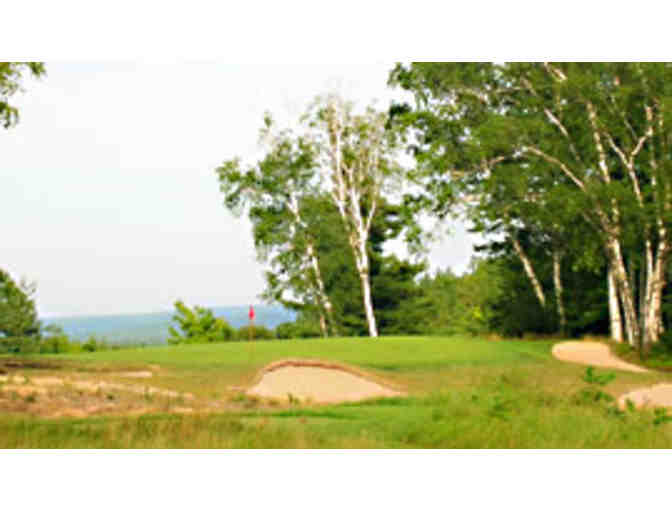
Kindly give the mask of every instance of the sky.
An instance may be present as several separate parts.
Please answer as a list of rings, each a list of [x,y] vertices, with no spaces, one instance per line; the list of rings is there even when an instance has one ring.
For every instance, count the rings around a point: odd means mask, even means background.
[[[228,64],[212,62],[150,63],[46,62],[47,76],[39,81],[25,80],[26,92],[13,98],[22,118],[15,128],[0,131],[0,265],[15,277],[23,276],[37,283],[36,303],[41,316],[57,316],[169,311],[176,299],[207,306],[256,303],[263,288],[262,265],[256,260],[249,221],[235,217],[223,207],[214,169],[224,160],[238,155],[248,161],[260,153],[257,142],[264,112],[271,111],[280,125],[292,122],[316,95],[336,91],[361,105],[374,101],[383,109],[398,93],[385,85],[393,62],[352,63],[320,62],[313,64]],[[453,232],[432,247],[429,256],[431,269],[448,267],[460,273],[468,266],[476,236],[466,233],[465,224],[451,224]],[[389,249],[404,255],[399,242]]]

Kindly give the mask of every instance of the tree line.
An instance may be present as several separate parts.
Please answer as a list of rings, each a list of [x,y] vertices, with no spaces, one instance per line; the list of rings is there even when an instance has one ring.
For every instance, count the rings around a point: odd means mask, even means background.
[[[238,159],[227,161],[217,169],[227,208],[249,214],[259,258],[268,265],[266,297],[294,307],[317,322],[324,337],[348,331],[355,296],[365,317],[368,336],[376,337],[384,313],[395,308],[408,318],[400,333],[424,329],[414,321],[433,322],[427,297],[428,277],[421,266],[383,257],[380,246],[401,234],[413,252],[424,248],[420,217],[467,219],[489,241],[479,248],[483,260],[459,281],[475,278],[482,266],[492,273],[492,292],[473,319],[505,333],[554,332],[566,335],[609,332],[612,338],[644,350],[659,342],[669,321],[669,294],[665,291],[670,269],[669,259],[672,212],[672,169],[670,165],[670,63],[546,63],[399,63],[389,74],[389,85],[410,93],[415,101],[393,104],[387,112],[368,108],[359,114],[344,100],[334,96],[320,97],[302,118],[299,131],[277,130],[269,115],[261,132],[266,155],[247,167]],[[377,289],[372,261],[377,255],[397,275],[388,279],[388,289]],[[379,225],[383,239],[373,239],[372,232],[391,210],[398,224],[391,230]],[[399,164],[401,153],[412,154],[415,164],[409,169]],[[350,298],[339,298],[339,286],[347,281]],[[353,273],[359,281],[359,290],[352,284]],[[395,303],[395,295],[409,293]]]

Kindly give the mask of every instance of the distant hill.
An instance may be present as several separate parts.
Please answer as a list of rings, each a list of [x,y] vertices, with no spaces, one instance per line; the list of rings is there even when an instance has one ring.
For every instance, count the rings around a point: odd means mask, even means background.
[[[173,312],[160,312],[156,313],[91,316],[61,317],[43,319],[45,325],[54,324],[60,326],[72,338],[78,340],[84,340],[91,335],[104,338],[114,343],[137,343],[156,344],[165,343],[168,336],[168,329],[172,322]],[[254,306],[255,312],[255,324],[273,328],[281,323],[295,320],[295,313],[280,306],[264,305]],[[210,307],[216,316],[223,318],[236,329],[248,323],[249,306],[234,306],[230,307]]]

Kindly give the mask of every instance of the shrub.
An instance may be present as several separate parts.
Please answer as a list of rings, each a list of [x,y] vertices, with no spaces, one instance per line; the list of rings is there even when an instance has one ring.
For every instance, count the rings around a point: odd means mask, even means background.
[[[0,353],[15,354],[33,354],[39,352],[39,338],[34,336],[27,337],[17,336],[10,337],[0,337]]]
[[[72,342],[60,326],[51,324],[45,327],[43,332],[43,336],[39,344],[39,352],[45,354],[53,354],[66,353],[80,350],[79,344]]]
[[[235,331],[224,319],[215,317],[212,311],[209,309],[197,306],[193,310],[188,307],[181,300],[175,303],[176,312],[173,316],[173,321],[177,322],[179,330],[172,326],[169,328],[170,336],[167,342],[171,344],[190,343],[204,343],[229,341],[234,340],[235,335]]]
[[[275,333],[270,329],[260,325],[254,325],[252,331],[252,336],[254,340],[270,340],[275,339]],[[244,326],[238,329],[238,340],[243,341],[248,340],[250,336],[250,326]]]
[[[82,350],[89,352],[93,352],[105,350],[109,350],[109,345],[103,340],[98,340],[95,336],[91,335],[86,342],[81,345]]]
[[[316,338],[321,336],[321,333],[319,329],[316,325],[303,321],[301,322],[298,321],[294,322],[287,322],[279,324],[275,329],[275,334],[278,339],[309,338]]]

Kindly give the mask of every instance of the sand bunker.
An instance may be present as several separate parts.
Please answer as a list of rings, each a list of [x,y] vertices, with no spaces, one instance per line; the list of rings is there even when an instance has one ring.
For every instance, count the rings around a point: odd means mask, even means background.
[[[396,397],[404,394],[367,379],[349,369],[332,364],[306,361],[287,361],[273,364],[263,370],[260,378],[254,386],[247,390],[247,394],[261,397],[277,399],[296,399],[318,403],[330,403],[362,400],[381,397]]]
[[[648,370],[638,366],[621,360],[612,354],[608,346],[598,342],[569,341],[559,343],[554,345],[552,351],[552,355],[559,360],[598,367],[608,368],[641,373],[649,372]]]
[[[650,407],[648,408],[663,407],[672,407],[672,384],[664,383],[647,388],[638,389],[622,395],[618,400],[618,404],[620,408],[625,408],[627,400],[630,400],[637,408]]]

